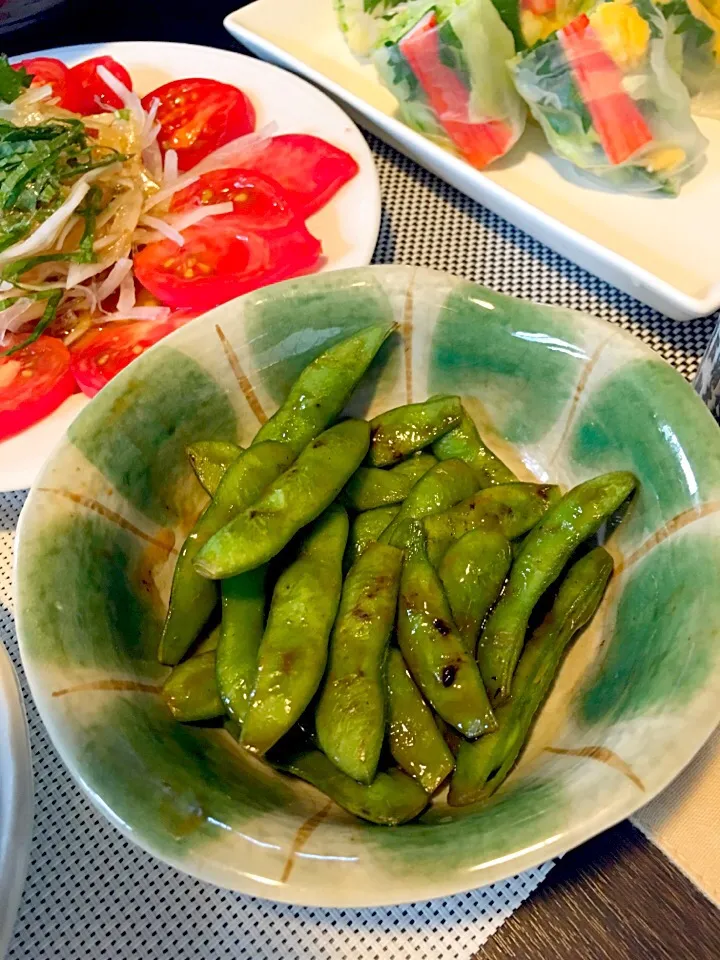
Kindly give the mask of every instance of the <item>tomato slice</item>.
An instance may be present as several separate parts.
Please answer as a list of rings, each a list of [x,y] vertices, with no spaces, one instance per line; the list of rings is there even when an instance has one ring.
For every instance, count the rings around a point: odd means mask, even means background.
[[[143,107],[149,111],[153,98],[160,101],[156,119],[161,125],[159,141],[162,152],[172,148],[177,151],[179,171],[187,171],[206,156],[229,141],[253,131],[255,126],[255,111],[249,98],[236,87],[213,80],[201,78],[191,78],[168,82],[145,96],[142,101]]]
[[[171,206],[172,212],[188,208],[231,201],[239,223],[252,230],[272,230],[286,228],[300,218],[281,186],[276,181],[257,172],[236,168],[213,171],[201,175],[197,181],[175,194]]]
[[[242,294],[277,281],[308,272],[316,265],[321,253],[321,243],[309,233],[303,224],[297,223],[284,230],[265,232],[247,230],[243,221],[234,214],[225,214],[194,225],[183,232],[185,242],[182,248],[169,239],[149,244],[136,254],[134,261],[135,276],[158,300],[172,307],[203,311],[224,303]]]
[[[289,201],[304,220],[325,205],[345,183],[351,180],[358,172],[359,166],[350,154],[315,136],[307,134],[284,134],[272,138],[255,149],[245,166],[261,172],[277,181],[285,191]]]
[[[170,322],[136,321],[117,321],[91,330],[80,338],[71,348],[71,370],[77,384],[85,395],[92,397],[118,373],[147,349],[177,328],[176,324]]]
[[[41,336],[38,340],[9,357],[0,357],[0,441],[13,436],[50,414],[68,397],[74,393],[76,388],[74,379],[70,370],[70,355],[64,344],[56,338]],[[17,336],[11,339],[9,346],[19,342],[21,337]]]
[[[64,107],[68,84],[69,71],[66,65],[58,59],[46,57],[37,57],[23,60],[13,65],[14,70],[23,67],[32,76],[31,87],[43,86],[49,83],[52,87],[54,97],[59,99],[59,105]]]
[[[69,69],[65,107],[73,112],[85,115],[98,113],[104,105],[113,109],[123,108],[123,102],[98,75],[97,68],[102,65],[127,88],[132,91],[132,80],[126,69],[110,56],[101,56],[84,61]]]

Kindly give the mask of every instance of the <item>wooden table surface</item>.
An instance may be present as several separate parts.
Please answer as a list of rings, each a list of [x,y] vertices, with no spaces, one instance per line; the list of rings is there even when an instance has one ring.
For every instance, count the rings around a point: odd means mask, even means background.
[[[720,913],[669,860],[626,821],[565,856],[526,902],[478,953],[475,960],[700,960],[720,959]],[[244,3],[236,0],[68,0],[63,9],[20,31],[0,37],[0,50],[13,55],[49,47],[98,41],[148,39],[182,41],[235,49],[240,48],[222,28],[222,17]]]

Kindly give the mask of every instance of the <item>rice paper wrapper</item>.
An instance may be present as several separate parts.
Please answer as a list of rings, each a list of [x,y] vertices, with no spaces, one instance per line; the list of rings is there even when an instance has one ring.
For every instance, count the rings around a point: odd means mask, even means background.
[[[720,118],[720,3],[714,13],[708,0],[671,0],[659,6],[667,20],[670,32],[670,58],[686,85],[692,97],[692,110],[694,114]]]
[[[668,23],[650,0],[612,1],[597,5],[589,15],[582,15],[545,42],[513,59],[510,67],[517,88],[544,131],[553,151],[595,180],[627,192],[673,194],[700,167],[707,144],[691,116],[690,96],[671,61],[672,45]]]
[[[400,115],[407,124],[462,156],[475,167],[482,168],[508,152],[523,133],[527,109],[514,87],[507,65],[515,50],[512,34],[503,22],[491,0],[445,0],[441,3],[412,2],[389,21],[373,54],[373,59],[382,80],[398,101]]]
[[[386,19],[394,12],[406,6],[405,0],[332,0],[339,26],[352,53],[361,58],[368,58],[372,48],[377,41]]]

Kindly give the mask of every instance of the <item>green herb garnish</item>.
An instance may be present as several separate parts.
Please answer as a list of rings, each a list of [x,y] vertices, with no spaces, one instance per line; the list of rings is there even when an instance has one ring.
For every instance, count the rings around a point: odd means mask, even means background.
[[[10,104],[19,97],[31,84],[32,77],[23,66],[16,69],[11,66],[6,55],[0,53],[0,100]]]

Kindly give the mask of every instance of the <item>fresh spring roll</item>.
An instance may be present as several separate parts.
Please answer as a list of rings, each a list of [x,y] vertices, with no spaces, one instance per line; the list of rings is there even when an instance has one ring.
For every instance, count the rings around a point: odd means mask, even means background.
[[[414,0],[390,18],[373,55],[381,79],[398,100],[401,116],[408,125],[456,151],[475,167],[483,168],[509,151],[524,131],[526,110],[511,81],[506,62],[514,53],[513,37],[490,0]]]
[[[545,39],[557,30],[568,23],[579,14],[593,6],[593,0],[493,0],[502,19],[513,35],[518,52],[534,45],[538,42]]]
[[[510,65],[516,86],[544,131],[554,152],[590,175],[627,192],[676,194],[682,182],[694,173],[701,162],[707,143],[690,116],[690,97],[668,58],[669,27],[660,12],[649,0],[613,1],[598,4],[590,14],[582,14],[547,40],[515,58]]]
[[[399,8],[406,5],[404,0],[332,0],[335,10],[339,26],[352,53],[359,57],[368,57],[377,39],[385,18]]]
[[[693,114],[720,118],[720,1],[711,0],[660,0],[660,8],[667,20],[672,36],[671,60],[677,67],[692,97]]]

